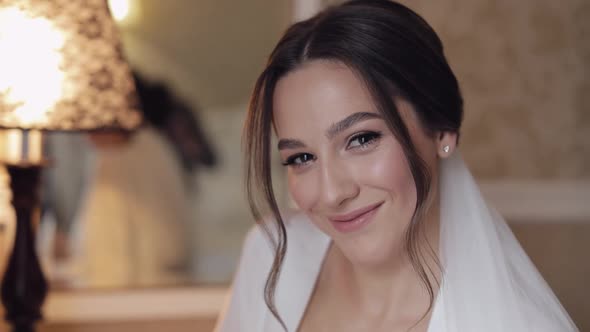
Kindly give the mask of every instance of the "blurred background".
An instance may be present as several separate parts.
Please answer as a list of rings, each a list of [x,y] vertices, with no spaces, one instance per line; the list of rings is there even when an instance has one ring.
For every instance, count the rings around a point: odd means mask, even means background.
[[[45,173],[43,215],[38,238],[39,254],[53,289],[45,306],[47,321],[42,328],[47,331],[154,331],[166,328],[176,331],[210,331],[238,261],[244,235],[253,223],[243,192],[241,129],[252,86],[277,40],[288,25],[338,1],[318,0],[200,0],[110,0],[111,11],[117,21],[127,58],[133,70],[148,125],[131,136],[100,134],[51,134],[46,147],[53,164]],[[504,214],[522,244],[581,330],[590,332],[590,293],[585,285],[590,278],[590,140],[590,14],[590,1],[509,0],[408,0],[402,2],[422,15],[442,38],[448,59],[459,80],[466,101],[460,150],[488,198]],[[0,169],[0,199],[6,208],[0,209],[0,264],[5,264],[15,220],[8,206],[7,175]],[[287,201],[286,187],[279,179],[277,187],[282,204]]]

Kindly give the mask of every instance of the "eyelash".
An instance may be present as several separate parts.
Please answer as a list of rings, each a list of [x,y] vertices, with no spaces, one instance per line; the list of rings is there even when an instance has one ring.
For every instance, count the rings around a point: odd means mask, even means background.
[[[286,161],[282,163],[284,167],[285,166],[293,166],[298,167],[304,165],[309,162],[315,160],[315,156],[312,155],[308,153],[300,153],[289,157]],[[308,156],[311,158],[309,159],[301,162],[297,162],[296,160]]]
[[[351,137],[348,141],[346,149],[364,149],[368,147],[373,144],[377,143],[378,139],[383,135],[379,132],[364,132],[355,135]],[[284,166],[290,166],[299,167],[304,165],[316,159],[316,157],[311,154],[307,153],[300,153],[289,157],[286,161],[281,164]],[[351,143],[352,143],[361,139],[363,138],[367,139],[362,143],[359,141],[359,145],[351,147]],[[302,158],[306,158],[308,160],[297,161],[297,160]]]
[[[375,143],[381,138],[382,134],[383,133],[377,132],[362,132],[351,137],[348,142],[347,145],[347,149],[364,149],[371,145]],[[355,141],[357,141],[362,138],[366,139],[364,143],[359,142],[358,146],[351,147],[351,143]]]

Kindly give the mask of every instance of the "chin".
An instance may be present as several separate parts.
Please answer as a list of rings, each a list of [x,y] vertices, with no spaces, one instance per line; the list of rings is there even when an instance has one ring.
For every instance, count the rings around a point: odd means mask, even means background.
[[[377,229],[373,229],[344,239],[332,237],[334,243],[349,261],[355,265],[377,268],[391,264],[393,260],[397,260],[404,251],[403,235],[394,237],[387,234]]]

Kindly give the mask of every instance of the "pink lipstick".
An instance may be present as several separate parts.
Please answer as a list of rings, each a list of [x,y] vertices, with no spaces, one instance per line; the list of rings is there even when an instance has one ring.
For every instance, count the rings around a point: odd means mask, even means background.
[[[360,208],[345,214],[337,215],[330,216],[329,219],[334,228],[338,231],[343,233],[347,233],[356,231],[360,229],[371,221],[375,215],[379,208],[384,202],[381,202]]]

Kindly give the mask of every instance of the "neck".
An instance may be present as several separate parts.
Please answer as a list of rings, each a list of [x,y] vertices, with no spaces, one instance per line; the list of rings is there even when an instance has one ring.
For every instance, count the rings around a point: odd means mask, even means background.
[[[355,303],[359,306],[359,310],[377,318],[391,317],[392,313],[399,319],[419,319],[427,311],[431,299],[427,289],[413,265],[404,244],[400,244],[398,252],[392,253],[386,264],[375,266],[363,266],[351,263],[337,247],[332,248],[335,263],[334,270],[340,280],[344,283]],[[421,261],[417,263],[423,266],[436,297],[440,278],[440,271],[437,258],[439,241],[439,212],[438,199],[436,204],[430,204],[427,215],[422,219],[423,227],[417,239]]]

